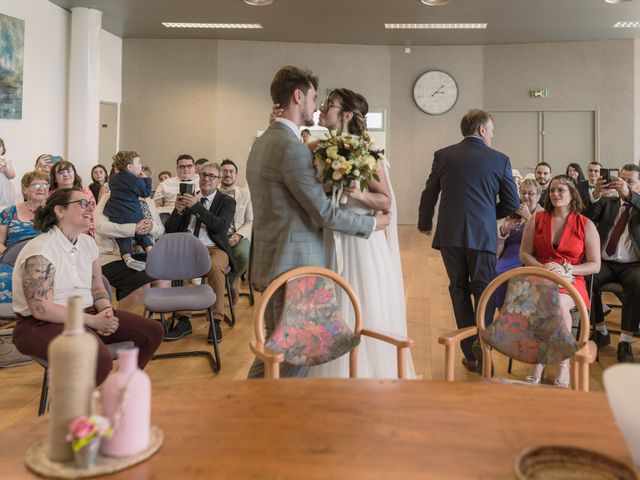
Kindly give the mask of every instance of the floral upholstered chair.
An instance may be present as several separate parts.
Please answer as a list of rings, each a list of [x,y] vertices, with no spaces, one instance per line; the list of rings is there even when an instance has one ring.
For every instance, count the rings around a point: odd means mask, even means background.
[[[482,376],[486,378],[492,377],[491,352],[495,350],[514,360],[530,364],[550,364],[573,358],[572,383],[574,389],[588,391],[589,366],[596,358],[596,345],[588,340],[589,330],[589,315],[583,299],[573,285],[556,274],[540,267],[520,267],[501,274],[488,285],[480,298],[476,311],[476,326],[462,329],[440,336],[439,343],[445,345],[445,380],[454,381],[454,365],[456,346],[464,339],[478,334],[482,350],[483,367]],[[566,289],[578,308],[580,316],[579,338],[575,340],[564,324],[559,306],[558,285]],[[505,301],[498,315],[489,327],[485,327],[485,313],[488,301],[499,286],[509,281]]]
[[[361,308],[354,292],[346,280],[331,270],[319,267],[298,267],[282,274],[273,281],[264,292],[258,305],[254,318],[255,340],[250,343],[251,351],[265,363],[265,377],[279,378],[280,365],[283,361],[296,365],[314,366],[328,362],[349,353],[349,377],[357,377],[357,352],[361,336],[366,336],[392,344],[398,349],[398,378],[406,378],[406,361],[408,349],[413,346],[413,340],[399,337],[390,334],[362,328]],[[267,340],[264,336],[264,314],[270,299],[282,285],[285,285],[284,305],[280,320]],[[343,289],[351,302],[355,313],[355,324],[353,330],[344,322],[338,305],[335,284]]]

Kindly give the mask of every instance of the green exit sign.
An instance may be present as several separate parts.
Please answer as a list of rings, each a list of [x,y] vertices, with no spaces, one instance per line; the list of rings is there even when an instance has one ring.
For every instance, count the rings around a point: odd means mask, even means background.
[[[548,97],[549,92],[545,89],[539,89],[535,90],[530,90],[530,94],[531,98],[543,98]]]

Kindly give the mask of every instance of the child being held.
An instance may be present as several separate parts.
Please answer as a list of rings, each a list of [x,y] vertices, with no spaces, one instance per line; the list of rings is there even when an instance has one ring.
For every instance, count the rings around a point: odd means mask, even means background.
[[[152,179],[147,177],[142,172],[142,166],[139,155],[134,151],[119,151],[113,158],[115,168],[117,172],[109,178],[109,184],[110,196],[104,207],[104,214],[113,222],[119,224],[137,223],[145,218],[140,201],[151,196]],[[134,259],[132,255],[135,244],[139,245],[148,253],[153,245],[153,238],[149,235],[136,235],[132,237],[116,238],[122,259],[129,268],[142,272],[146,266],[145,262]]]

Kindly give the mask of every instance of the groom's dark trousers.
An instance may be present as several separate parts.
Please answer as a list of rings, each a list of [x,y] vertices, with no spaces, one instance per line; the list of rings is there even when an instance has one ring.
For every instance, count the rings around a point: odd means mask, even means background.
[[[450,283],[449,289],[457,327],[462,328],[475,325],[475,311],[471,294],[477,304],[482,293],[495,274],[497,239],[497,227],[496,220],[512,213],[519,207],[520,201],[508,157],[486,145],[482,139],[474,136],[467,136],[459,143],[435,152],[432,169],[421,197],[418,227],[421,232],[432,232],[435,209],[439,197],[440,203],[437,225],[433,239],[433,248],[440,249]],[[476,337],[462,341],[461,347],[466,358],[470,360],[476,360],[471,347]],[[490,302],[487,309],[487,319],[489,324],[493,316],[494,308]]]

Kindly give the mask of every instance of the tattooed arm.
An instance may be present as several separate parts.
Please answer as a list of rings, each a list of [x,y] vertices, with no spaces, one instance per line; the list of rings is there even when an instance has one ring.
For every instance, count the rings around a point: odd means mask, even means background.
[[[54,293],[53,291],[55,275],[55,268],[47,258],[41,255],[35,255],[26,259],[22,267],[22,285],[26,301],[33,317],[39,320],[57,323],[64,323],[68,313],[68,307],[53,302]],[[118,329],[118,319],[113,315],[112,309],[108,308],[95,315],[85,314],[85,324],[102,335],[110,335]],[[94,263],[94,271],[97,263],[99,269],[99,264],[97,259]]]
[[[102,274],[101,266],[99,260],[94,260],[92,267],[92,293],[94,306],[98,312],[112,307],[109,295],[105,289]]]

